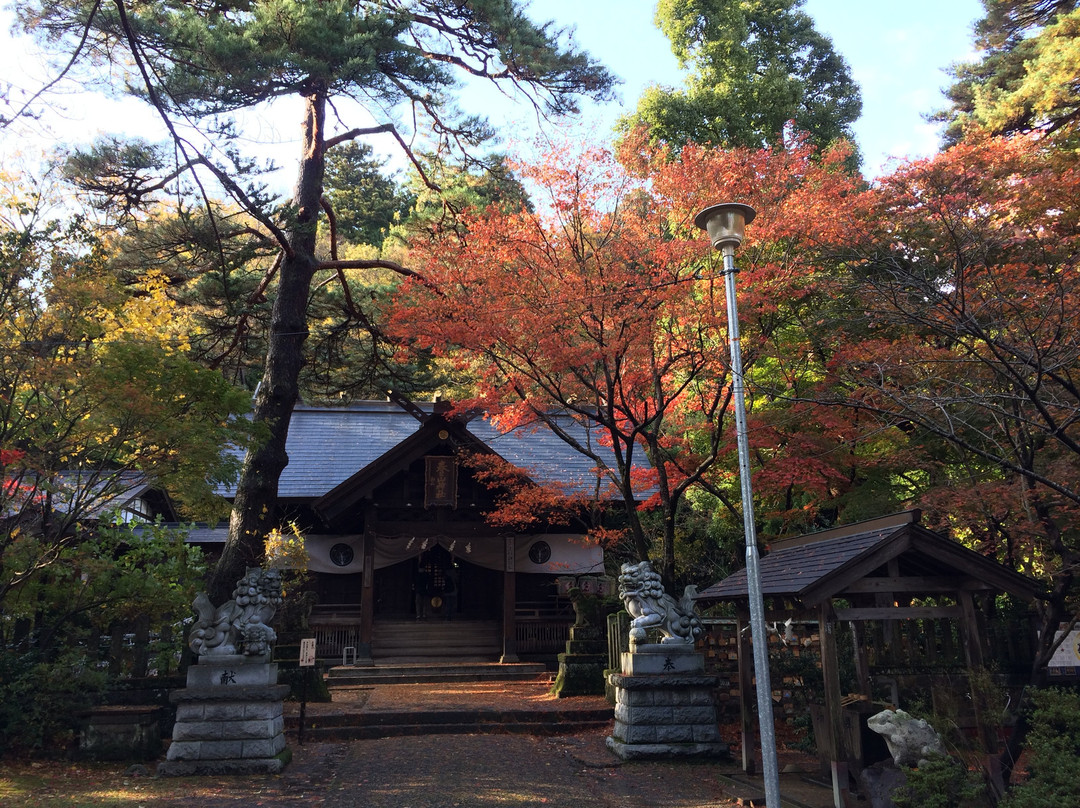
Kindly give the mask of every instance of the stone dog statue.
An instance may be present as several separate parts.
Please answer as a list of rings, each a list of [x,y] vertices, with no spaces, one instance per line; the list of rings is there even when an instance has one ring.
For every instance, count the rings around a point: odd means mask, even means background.
[[[679,603],[664,591],[660,576],[653,570],[649,562],[644,561],[636,564],[623,564],[619,578],[619,594],[631,619],[629,636],[632,644],[644,642],[650,629],[657,629],[662,635],[661,644],[683,644],[692,645],[703,630],[702,625],[694,610],[693,597],[696,593],[696,587],[687,586]]]
[[[249,567],[233,591],[233,599],[215,608],[205,593],[200,593],[192,604],[199,618],[189,634],[189,646],[198,655],[230,655],[261,656],[269,653],[271,644],[276,638],[276,634],[269,624],[282,601],[280,572],[276,570],[265,570],[258,567]]]
[[[894,761],[897,766],[919,767],[923,765],[930,757],[947,755],[940,735],[923,719],[916,719],[904,711],[899,710],[885,710],[867,718],[867,725],[869,729],[883,736]]]

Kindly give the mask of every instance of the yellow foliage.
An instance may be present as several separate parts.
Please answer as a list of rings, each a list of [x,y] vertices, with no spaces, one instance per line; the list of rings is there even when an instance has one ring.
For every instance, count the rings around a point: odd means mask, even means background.
[[[284,531],[277,528],[270,531],[265,542],[265,551],[266,565],[273,569],[286,569],[296,571],[306,571],[309,563],[309,556],[304,538],[295,524],[289,523]]]
[[[158,270],[148,270],[136,286],[136,293],[127,299],[119,310],[101,312],[101,320],[104,330],[103,341],[117,341],[134,336],[158,339],[166,352],[186,352],[191,348],[187,333],[177,326],[177,303],[167,295],[168,278]]]
[[[993,130],[1001,129],[1011,120],[1022,117],[1024,110],[1030,109],[1035,115],[1037,124],[1066,120],[1076,113],[1080,100],[1077,96],[1077,89],[1080,84],[1080,9],[1061,15],[1054,24],[1046,27],[1037,35],[1034,57],[1025,62],[1025,77],[1014,90],[980,88],[976,93],[976,115]]]

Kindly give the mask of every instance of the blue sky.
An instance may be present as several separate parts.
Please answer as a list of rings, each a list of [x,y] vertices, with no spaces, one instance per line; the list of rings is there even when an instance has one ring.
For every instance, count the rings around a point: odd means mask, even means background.
[[[925,156],[936,151],[939,131],[922,117],[944,103],[940,90],[949,83],[944,70],[951,63],[972,56],[971,25],[981,14],[980,0],[908,0],[903,3],[875,0],[806,0],[804,8],[847,60],[863,94],[863,116],[855,127],[867,174],[874,177],[887,167],[890,159]],[[561,26],[575,27],[575,40],[625,81],[620,90],[622,104],[588,105],[578,128],[602,139],[618,115],[634,107],[642,89],[652,83],[678,87],[683,80],[666,39],[653,25],[655,3],[650,0],[533,0],[528,12],[537,19],[556,19]],[[153,117],[139,102],[94,100],[90,105],[77,92],[64,99],[69,112],[46,127],[34,126],[34,133],[44,146],[63,140],[89,141],[95,134],[106,131],[143,132],[153,125]],[[287,167],[294,165],[300,108],[287,106],[269,117],[255,115],[242,123],[252,142],[278,141],[277,148],[262,150]],[[487,113],[511,142],[528,140],[537,130],[528,109],[489,92],[464,99],[464,106]],[[26,88],[45,78],[16,46],[0,49],[0,75]],[[15,139],[10,132],[0,136],[4,153],[10,150]],[[292,176],[281,179],[286,188]]]
[[[951,63],[973,57],[971,26],[982,14],[980,0],[805,0],[803,9],[814,19],[817,29],[828,36],[847,61],[863,93],[863,115],[855,127],[868,175],[878,175],[891,158],[919,157],[935,153],[939,140],[939,128],[926,123],[922,116],[944,105],[941,89],[950,83],[944,71]],[[535,19],[553,19],[576,28],[575,41],[626,81],[621,90],[625,108],[595,109],[588,114],[606,122],[614,120],[620,112],[633,109],[642,89],[652,83],[678,87],[683,81],[668,41],[653,24],[654,0],[532,0],[529,12]]]

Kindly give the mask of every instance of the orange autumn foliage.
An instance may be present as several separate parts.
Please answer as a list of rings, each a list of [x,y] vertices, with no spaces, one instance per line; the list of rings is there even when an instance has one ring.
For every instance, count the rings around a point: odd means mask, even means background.
[[[678,163],[629,140],[618,157],[603,149],[555,149],[537,164],[518,167],[523,179],[536,189],[536,212],[471,211],[463,227],[413,243],[411,259],[425,282],[406,282],[397,299],[391,332],[473,374],[476,395],[460,407],[482,407],[507,427],[538,421],[553,409],[568,412],[597,426],[612,457],[605,471],[624,501],[639,556],[646,557],[651,548],[634,506],[644,498],[663,515],[662,553],[667,574],[672,570],[676,512],[688,489],[702,486],[721,498],[730,512],[737,510],[723,462],[733,454],[726,315],[722,275],[706,238],[692,223],[696,212],[719,199],[736,197],[762,208],[743,249],[744,354],[750,364],[786,324],[789,310],[816,293],[817,268],[808,265],[796,249],[807,241],[836,239],[837,228],[811,222],[822,209],[840,210],[860,186],[843,168],[843,149],[817,158],[800,144],[787,150],[722,152],[686,146]],[[652,472],[634,471],[643,451],[649,455]]]

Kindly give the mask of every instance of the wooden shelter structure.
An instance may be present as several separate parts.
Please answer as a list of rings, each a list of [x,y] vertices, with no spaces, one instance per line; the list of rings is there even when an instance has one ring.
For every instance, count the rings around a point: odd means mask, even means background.
[[[870,701],[872,672],[896,667],[899,656],[924,668],[951,668],[969,672],[984,669],[991,654],[986,616],[992,609],[994,596],[1005,593],[1026,604],[1038,596],[1040,584],[920,525],[920,511],[912,510],[877,519],[775,542],[759,564],[767,621],[817,619],[824,689],[824,720],[816,735],[820,751],[829,758],[837,808],[849,803],[849,767],[859,765],[857,714],[844,710],[837,654],[838,625],[847,622],[852,626],[858,695]],[[745,569],[698,593],[698,603],[726,601],[736,604],[741,640],[738,651],[744,770],[754,772],[755,726],[753,714],[752,657],[750,650],[747,577]],[[1010,632],[1015,642],[1022,632]]]

